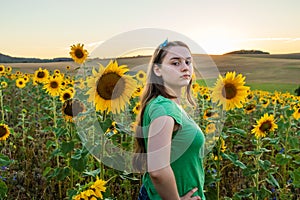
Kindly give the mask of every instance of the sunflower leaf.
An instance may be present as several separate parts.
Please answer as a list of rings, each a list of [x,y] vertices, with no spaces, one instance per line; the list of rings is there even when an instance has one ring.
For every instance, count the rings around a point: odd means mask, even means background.
[[[0,154],[0,166],[7,166],[13,162],[9,159],[9,157],[8,156]]]
[[[8,188],[4,181],[3,182],[0,178],[0,198],[1,200],[3,198],[4,200],[4,196],[5,197],[8,190]]]

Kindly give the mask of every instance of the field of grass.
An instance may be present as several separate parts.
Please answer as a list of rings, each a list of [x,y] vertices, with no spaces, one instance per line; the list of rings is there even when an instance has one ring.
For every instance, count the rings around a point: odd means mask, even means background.
[[[194,55],[196,76],[202,78],[204,73],[206,81],[211,78],[210,75],[217,69],[221,75],[229,71],[235,71],[238,73],[242,73],[246,78],[246,83],[253,89],[258,89],[270,91],[278,90],[283,92],[288,91],[294,94],[294,90],[300,86],[300,58],[294,56],[298,54],[284,54],[280,55],[203,55]],[[55,69],[61,69],[64,73],[66,66],[71,66],[71,70],[80,66],[72,62],[58,62],[56,63],[17,63],[3,64],[6,66],[12,66],[14,70],[19,70],[23,72],[32,73],[40,67],[46,68],[52,71]],[[142,69],[146,71],[150,58],[149,56],[139,56],[141,57],[119,58],[117,59],[119,64],[127,65],[131,70],[136,71]],[[105,59],[99,60],[95,59],[85,63],[90,67],[94,66],[97,67],[99,62],[106,65],[110,59]]]

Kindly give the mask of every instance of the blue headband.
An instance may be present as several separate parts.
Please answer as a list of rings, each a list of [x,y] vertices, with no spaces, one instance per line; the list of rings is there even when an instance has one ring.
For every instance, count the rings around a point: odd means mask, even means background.
[[[163,43],[159,45],[159,48],[163,48],[163,47],[167,46],[168,42],[168,39],[166,39]]]

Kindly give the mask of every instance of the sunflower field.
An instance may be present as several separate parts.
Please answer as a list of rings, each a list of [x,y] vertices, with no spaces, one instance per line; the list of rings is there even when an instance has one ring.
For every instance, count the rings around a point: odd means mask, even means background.
[[[72,70],[70,66],[63,66],[59,69],[51,70],[41,67],[33,73],[25,73],[0,64],[0,199],[14,200],[35,199],[51,200],[56,199],[94,199],[136,199],[141,185],[141,174],[130,171],[130,156],[128,152],[133,152],[135,119],[139,111],[139,98],[146,80],[146,73],[141,70],[134,73],[125,65],[119,65],[117,60],[110,60],[106,66],[100,64],[90,69],[86,67],[88,55],[83,44],[71,45],[70,57],[81,66]],[[208,200],[236,200],[240,199],[263,200],[300,200],[300,97],[289,93],[252,90],[246,83],[246,77],[233,71],[219,76],[213,87],[208,87],[195,80],[192,87],[194,98],[199,106],[194,110],[193,117],[205,134],[208,151],[204,158],[205,174],[205,195]]]

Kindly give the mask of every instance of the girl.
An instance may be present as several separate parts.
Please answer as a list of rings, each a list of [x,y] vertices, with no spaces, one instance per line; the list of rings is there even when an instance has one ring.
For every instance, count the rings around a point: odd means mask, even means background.
[[[171,200],[200,199],[205,200],[203,189],[204,181],[204,173],[202,161],[200,153],[203,148],[205,138],[202,132],[198,126],[181,107],[182,96],[184,87],[187,100],[191,105],[196,106],[191,97],[190,91],[192,82],[193,66],[193,61],[189,47],[184,43],[180,41],[176,41],[168,42],[167,40],[157,48],[154,53],[151,60],[148,71],[147,83],[141,98],[141,111],[137,119],[135,156],[133,162],[135,168],[141,172],[146,170],[143,176],[143,184],[140,191],[139,200],[151,199],[166,199]]]

